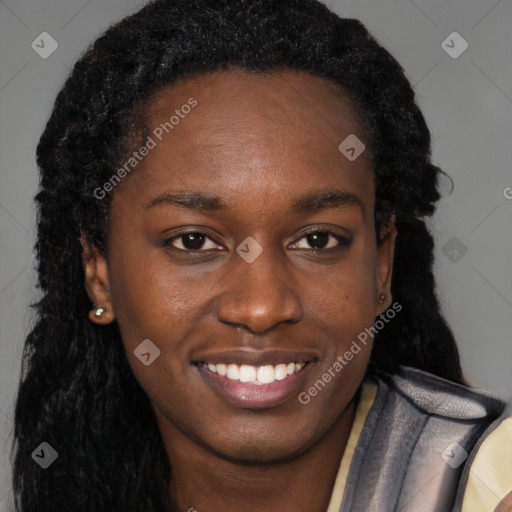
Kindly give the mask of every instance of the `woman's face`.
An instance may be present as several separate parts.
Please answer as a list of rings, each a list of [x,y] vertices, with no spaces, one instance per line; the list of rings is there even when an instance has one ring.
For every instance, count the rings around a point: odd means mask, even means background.
[[[376,242],[374,219],[374,184],[369,149],[350,161],[338,147],[351,133],[364,143],[365,137],[347,98],[332,82],[303,73],[291,71],[265,75],[232,70],[201,76],[161,91],[147,106],[145,146],[126,167],[131,173],[113,190],[108,264],[97,254],[95,269],[86,274],[91,295],[117,319],[130,365],[135,376],[151,400],[164,438],[180,435],[211,452],[232,460],[268,462],[299,455],[321,438],[349,406],[365,373],[371,350],[371,337],[349,361],[343,357],[364,330],[392,303],[389,291],[395,232],[393,226],[379,247]],[[387,296],[381,305],[377,299],[382,292]]]

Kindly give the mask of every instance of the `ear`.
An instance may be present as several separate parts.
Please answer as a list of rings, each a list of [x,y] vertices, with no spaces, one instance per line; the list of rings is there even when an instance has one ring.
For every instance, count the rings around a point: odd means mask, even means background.
[[[110,287],[107,263],[103,254],[93,245],[89,243],[85,234],[81,233],[80,241],[83,250],[82,254],[82,258],[85,277],[84,282],[86,291],[92,303],[96,305],[89,313],[89,319],[94,323],[101,325],[105,325],[111,323],[115,318],[113,310],[110,292]],[[95,314],[99,310],[103,310],[102,314]]]
[[[379,235],[380,242],[377,248],[376,282],[377,286],[377,316],[383,313],[386,309],[390,307],[392,303],[391,287],[394,256],[395,241],[397,233],[395,222],[395,216],[392,216],[387,224],[381,227]],[[379,299],[383,294],[385,296],[381,304]]]

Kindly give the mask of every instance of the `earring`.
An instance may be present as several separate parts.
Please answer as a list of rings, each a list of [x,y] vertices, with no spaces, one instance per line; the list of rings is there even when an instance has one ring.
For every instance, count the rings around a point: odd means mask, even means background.
[[[382,304],[386,296],[385,294],[381,294],[379,297],[379,304]]]
[[[93,310],[95,310],[94,315],[99,318],[100,317],[104,314],[103,313],[107,311],[107,309],[106,307],[98,308],[96,304],[94,302],[93,306]]]

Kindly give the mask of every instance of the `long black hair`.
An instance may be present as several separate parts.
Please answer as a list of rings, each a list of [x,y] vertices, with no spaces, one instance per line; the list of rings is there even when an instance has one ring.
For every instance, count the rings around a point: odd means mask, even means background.
[[[259,72],[270,72],[282,69],[302,70],[335,82],[348,93],[362,118],[368,134],[367,145],[373,157],[376,189],[376,229],[395,215],[397,230],[392,295],[404,309],[377,334],[370,367],[394,374],[402,364],[412,366],[457,382],[463,382],[457,347],[437,302],[433,272],[433,240],[424,220],[434,212],[439,196],[437,184],[441,170],[431,163],[430,133],[402,67],[368,32],[358,19],[342,19],[316,0],[155,0],[107,30],[77,62],[58,97],[37,149],[37,162],[40,169],[40,190],[36,197],[38,208],[38,233],[36,251],[42,299],[34,306],[38,316],[25,344],[21,378],[15,410],[14,487],[17,510],[25,512],[146,512],[167,510],[170,467],[149,400],[130,370],[116,322],[104,327],[87,320],[91,304],[85,292],[80,239],[81,231],[99,250],[108,251],[109,196],[99,202],[93,192],[111,178],[133,141],[141,109],[158,90],[182,79],[232,67]],[[58,453],[58,460],[45,471],[32,461],[31,453],[42,442],[48,442]]]

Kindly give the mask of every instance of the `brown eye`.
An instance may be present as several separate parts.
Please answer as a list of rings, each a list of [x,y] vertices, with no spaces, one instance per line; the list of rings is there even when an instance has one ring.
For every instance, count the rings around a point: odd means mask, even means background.
[[[327,232],[318,232],[309,234],[305,237],[308,243],[312,248],[319,249],[323,249],[328,245],[330,236],[332,236]]]
[[[350,245],[351,241],[342,236],[326,230],[319,230],[308,233],[296,242],[292,243],[292,248],[299,249],[311,249],[315,250],[332,249],[347,247]]]
[[[170,245],[179,250],[188,251],[210,250],[220,247],[212,241],[206,234],[199,232],[189,232],[181,234],[170,239],[166,243],[166,245]]]

